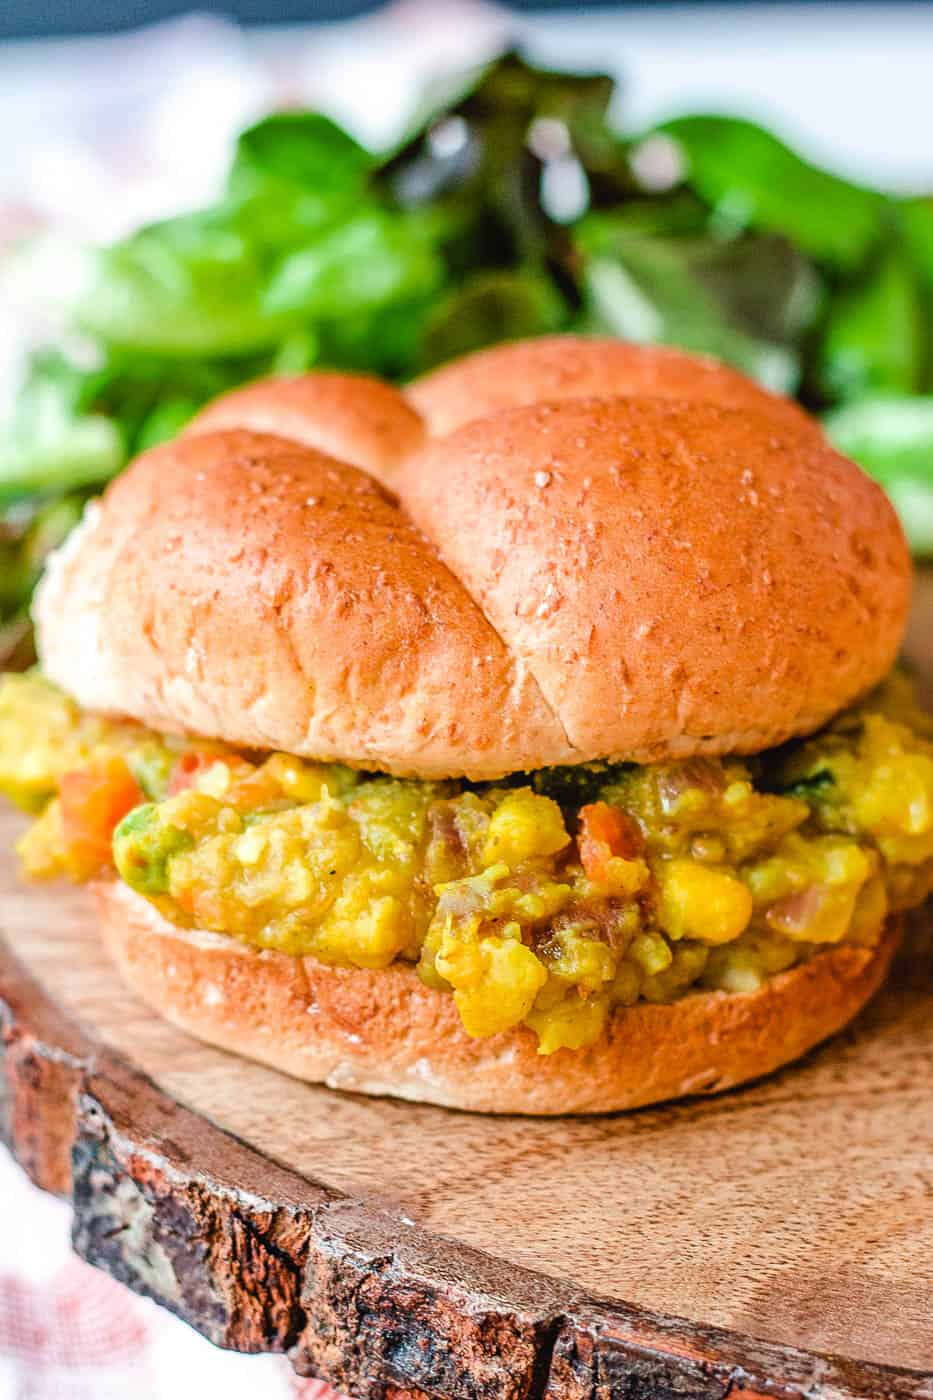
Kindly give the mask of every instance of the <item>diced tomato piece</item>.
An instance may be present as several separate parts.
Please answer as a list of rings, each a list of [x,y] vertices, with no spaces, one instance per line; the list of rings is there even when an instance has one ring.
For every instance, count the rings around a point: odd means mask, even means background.
[[[122,756],[111,756],[65,774],[58,783],[63,833],[70,861],[83,874],[88,874],[112,862],[111,843],[114,829],[127,813],[145,801],[145,796]]]
[[[580,831],[578,837],[578,847],[584,870],[588,878],[595,881],[603,881],[608,874],[607,864],[610,858],[617,857],[630,860],[640,855],[644,848],[643,836],[635,820],[619,807],[600,801],[585,805],[580,812]]]
[[[199,776],[220,761],[219,754],[202,751],[191,750],[181,754],[172,768],[168,783],[168,796],[175,796],[193,786]]]

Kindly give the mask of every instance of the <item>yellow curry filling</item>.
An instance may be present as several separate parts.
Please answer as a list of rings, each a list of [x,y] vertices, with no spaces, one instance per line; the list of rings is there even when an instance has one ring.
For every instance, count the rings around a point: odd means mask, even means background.
[[[585,1046],[598,1037],[612,1008],[639,1001],[669,1002],[694,987],[746,992],[832,943],[876,944],[888,912],[919,904],[933,885],[933,722],[917,708],[909,683],[899,674],[815,736],[751,758],[698,759],[650,765],[596,765],[523,774],[497,784],[403,780],[276,755],[246,754],[220,744],[161,736],[134,724],[89,716],[38,674],[6,677],[0,685],[0,790],[39,816],[18,847],[25,870],[32,877],[90,878],[109,867],[176,924],[222,932],[252,945],[370,970],[408,961],[427,985],[451,992],[467,1033],[484,1038],[523,1023],[536,1031],[542,1053]]]

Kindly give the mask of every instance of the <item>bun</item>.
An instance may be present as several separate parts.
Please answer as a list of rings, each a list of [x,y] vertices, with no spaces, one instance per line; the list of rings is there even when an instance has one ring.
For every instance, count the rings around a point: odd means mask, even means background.
[[[574,757],[533,683],[428,542],[370,476],[286,439],[231,431],[189,437],[146,454],[112,484],[99,507],[68,543],[39,588],[37,618],[44,672],[90,710],[128,715],[164,732],[188,731],[237,744],[429,776],[455,772],[502,773],[508,755],[519,768],[535,766],[542,752]]]
[[[279,436],[312,448],[364,470],[380,481],[389,481],[397,464],[421,445],[426,432],[421,417],[400,392],[388,384],[368,376],[320,372],[298,376],[264,379],[222,395],[206,407],[186,429],[186,437],[227,429],[242,429]]]
[[[282,437],[235,429],[196,432],[141,456],[110,488],[50,567],[37,599],[38,646],[46,673],[89,710],[125,714],[163,731],[187,730],[229,742],[427,778],[454,775],[483,779],[532,768],[605,759],[649,761],[698,753],[750,752],[814,729],[881,679],[895,659],[908,611],[910,560],[899,523],[883,492],[798,416],[657,399],[590,398],[512,408],[477,421],[391,464],[392,496],[367,473],[294,440],[296,402],[324,403],[314,376],[288,384],[289,415],[282,412],[282,382],[256,387],[210,411],[281,424]],[[352,416],[343,382],[344,429]]]
[[[434,436],[445,436],[465,424],[507,408],[538,403],[596,396],[648,397],[710,403],[739,410],[748,410],[819,432],[819,426],[791,400],[768,392],[746,376],[710,358],[691,355],[668,347],[648,347],[612,339],[562,335],[504,344],[472,353],[418,379],[408,386],[407,395]]]
[[[304,1079],[344,1090],[387,1095],[474,1111],[547,1115],[623,1110],[686,1095],[714,1093],[768,1073],[794,1059],[847,1024],[881,985],[899,938],[894,922],[877,950],[838,945],[771,979],[755,993],[698,992],[666,1006],[643,1003],[617,1011],[606,1034],[590,1048],[538,1056],[534,1035],[524,1027],[484,1041],[471,1040],[461,1028],[451,995],[424,987],[411,967],[397,964],[376,972],[336,968],[270,951],[257,952],[226,937],[182,930],[165,921],[149,903],[119,882],[94,887],[104,941],[129,986],[157,1012],[196,1037]]]
[[[510,409],[469,424],[401,465],[395,484],[408,512],[534,679],[579,761],[610,758],[647,762],[699,753],[754,752],[815,729],[882,678],[895,660],[910,602],[910,558],[895,512],[881,490],[810,427],[708,404],[650,399],[592,398]]]

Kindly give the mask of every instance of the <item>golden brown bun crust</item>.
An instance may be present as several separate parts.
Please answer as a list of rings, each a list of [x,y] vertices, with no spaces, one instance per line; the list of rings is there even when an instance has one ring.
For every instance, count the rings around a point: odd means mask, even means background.
[[[737,378],[766,413],[654,398],[579,398],[504,410],[377,468],[369,441],[370,468],[391,481],[391,498],[369,475],[312,447],[310,420],[330,394],[340,431],[362,441],[346,376],[253,386],[210,410],[197,432],[143,455],[117,480],[51,566],[36,600],[40,653],[46,673],[88,709],[127,714],[159,730],[183,729],[230,742],[424,777],[463,775],[478,779],[555,764],[759,750],[815,728],[882,678],[896,657],[909,603],[910,558],[895,513],[878,487],[832,449],[807,419]],[[278,426],[277,437],[235,428],[208,432],[210,415]],[[738,377],[678,356],[679,374]],[[363,419],[373,398],[370,380],[356,382]]]
[[[580,760],[608,757],[644,762],[693,753],[751,752],[815,729],[882,678],[895,660],[909,605],[910,559],[895,512],[880,489],[811,428],[702,403],[618,398],[577,400],[512,409],[469,424],[401,465],[394,484],[415,524],[436,543],[442,560],[473,596],[511,653],[525,664]]]
[[[187,436],[232,428],[285,437],[367,471],[381,481],[390,480],[395,465],[419,447],[425,435],[422,419],[396,388],[369,376],[325,372],[262,380],[220,396],[204,409],[186,429]]]
[[[475,352],[426,375],[409,385],[406,395],[424,419],[432,436],[443,436],[472,421],[503,409],[541,402],[598,396],[651,397],[713,403],[740,410],[749,410],[820,429],[793,401],[770,393],[740,373],[710,358],[689,355],[671,348],[642,346],[611,339],[563,335],[501,345]]]
[[[151,905],[119,882],[94,887],[103,939],[126,982],[144,1001],[179,1027],[209,1043],[275,1067],[301,1079],[345,1090],[398,1097],[475,1111],[543,1115],[616,1111],[692,1094],[709,1094],[763,1075],[796,1058],[846,1024],[881,986],[900,934],[894,921],[877,951],[840,945],[769,981],[752,994],[696,993],[670,1005],[641,1004],[616,1012],[605,1035],[588,1049],[538,1056],[534,1035],[524,1027],[484,1041],[471,1040],[461,1027],[451,995],[424,987],[411,967],[398,964],[379,972],[329,968],[312,959],[251,950],[229,938],[180,930],[164,920]]]
[[[501,773],[506,753],[522,768],[537,765],[541,751],[573,757],[529,674],[521,669],[469,596],[436,557],[436,552],[369,475],[285,439],[233,431],[188,437],[142,456],[112,484],[81,538],[73,536],[39,590],[38,612],[45,672],[89,710],[131,715],[159,731],[185,730],[242,745],[428,776],[466,770]]]

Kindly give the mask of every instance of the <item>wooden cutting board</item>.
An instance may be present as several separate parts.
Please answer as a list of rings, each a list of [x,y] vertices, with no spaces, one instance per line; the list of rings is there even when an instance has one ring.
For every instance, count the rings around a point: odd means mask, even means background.
[[[220,1345],[254,1351],[287,1351],[300,1374],[318,1374],[358,1396],[445,1400],[620,1400],[899,1397],[933,1397],[933,936],[921,915],[888,987],[853,1028],[791,1070],[718,1098],[615,1117],[545,1121],[487,1118],[312,1088],[199,1044],[158,1019],[124,990],[101,953],[82,891],[18,886],[9,847],[21,820],[5,810],[0,821],[0,1024],[0,1133],[34,1180],[74,1200],[76,1248],[84,1257],[170,1308]],[[921,578],[909,651],[933,681],[933,576]]]

